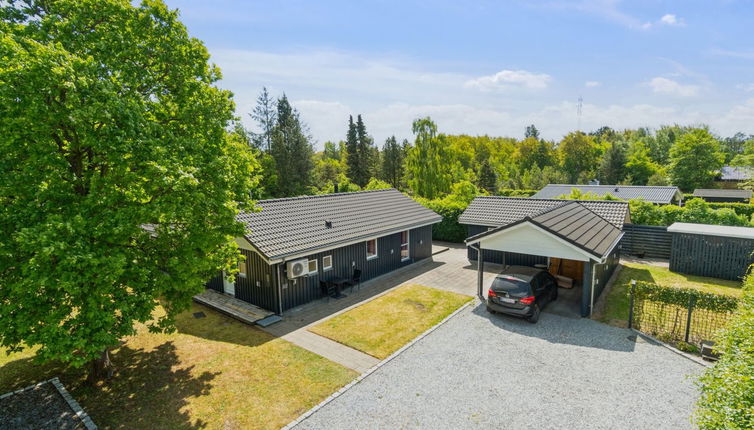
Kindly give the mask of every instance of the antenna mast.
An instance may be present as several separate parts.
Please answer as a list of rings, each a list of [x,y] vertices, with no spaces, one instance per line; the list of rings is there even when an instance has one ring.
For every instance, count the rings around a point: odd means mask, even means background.
[[[581,131],[581,120],[582,116],[583,98],[579,95],[577,106],[577,131]]]

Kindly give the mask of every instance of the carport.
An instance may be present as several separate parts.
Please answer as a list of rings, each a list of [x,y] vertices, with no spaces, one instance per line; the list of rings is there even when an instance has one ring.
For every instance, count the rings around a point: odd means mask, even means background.
[[[536,213],[523,216],[517,220],[488,230],[467,239],[466,244],[477,252],[478,292],[480,299],[484,300],[483,272],[486,252],[502,252],[503,256],[512,253],[516,255],[529,255],[547,258],[548,263],[554,259],[583,263],[580,315],[586,317],[591,315],[594,302],[599,296],[618,263],[619,243],[623,235],[620,228],[580,202],[565,200],[552,205]],[[503,257],[503,265],[507,264]]]

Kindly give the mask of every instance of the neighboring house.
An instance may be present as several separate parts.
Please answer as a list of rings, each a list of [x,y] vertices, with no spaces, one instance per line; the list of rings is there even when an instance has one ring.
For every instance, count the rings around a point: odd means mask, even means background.
[[[241,214],[237,218],[246,224],[248,233],[244,237],[236,239],[245,258],[233,283],[220,275],[209,282],[208,287],[280,314],[286,310],[323,297],[319,282],[337,278],[351,278],[354,270],[360,269],[362,281],[431,257],[432,225],[441,221],[441,217],[395,189],[381,190],[344,193],[265,200],[256,202],[261,211]]]
[[[566,184],[549,184],[530,198],[543,199],[551,199],[570,194],[574,188],[578,189],[583,193],[592,193],[601,197],[609,194],[615,197],[623,200],[640,199],[657,204],[680,204],[683,199],[683,194],[677,187],[671,186],[637,186],[615,185],[588,185]]]
[[[742,203],[749,203],[752,196],[752,190],[730,189],[695,189],[693,195],[694,197],[698,197],[708,202],[719,202]]]
[[[725,166],[722,167],[718,181],[727,188],[732,186],[734,187],[739,183],[747,181],[754,177],[754,169],[748,167],[734,166]]]
[[[575,288],[581,288],[581,316],[590,316],[594,304],[617,265],[623,225],[630,222],[628,203],[620,201],[583,201],[483,196],[475,198],[459,218],[459,223],[467,225],[469,237],[465,242],[469,247],[469,260],[479,262],[478,253],[482,253],[482,263],[489,262],[505,265],[539,265],[555,275],[564,275],[574,280]]]

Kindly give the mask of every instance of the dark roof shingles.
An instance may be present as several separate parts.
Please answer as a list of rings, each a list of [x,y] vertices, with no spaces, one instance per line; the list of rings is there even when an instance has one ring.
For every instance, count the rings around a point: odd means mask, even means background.
[[[613,185],[588,185],[566,184],[549,184],[532,196],[532,198],[545,199],[549,199],[556,198],[562,195],[569,195],[574,188],[578,189],[584,193],[593,193],[602,196],[609,194],[620,199],[627,200],[641,198],[649,202],[667,204],[671,203],[676,196],[681,196],[680,191],[677,187],[669,186],[635,186]]]
[[[601,201],[597,200],[583,201],[548,199],[520,198],[489,196],[482,196],[474,199],[459,218],[461,224],[473,225],[498,226],[518,221],[528,216],[533,217],[541,213],[566,204],[570,202],[577,202],[604,218],[617,227],[622,228],[628,217],[628,203],[619,201]]]
[[[748,199],[752,197],[752,190],[730,189],[695,189],[693,195],[696,197],[712,197],[735,198]]]
[[[246,237],[260,252],[271,259],[307,252],[356,240],[379,236],[394,231],[421,225],[439,222],[442,217],[394,189],[310,196],[258,201],[257,206],[262,209],[257,212],[239,214],[238,219],[246,224],[248,231]],[[331,228],[326,227],[325,220],[333,223]]]

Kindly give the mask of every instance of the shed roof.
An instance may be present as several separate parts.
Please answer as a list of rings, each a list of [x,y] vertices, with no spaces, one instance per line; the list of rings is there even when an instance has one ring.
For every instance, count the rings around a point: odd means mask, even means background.
[[[490,196],[480,196],[473,200],[459,218],[459,223],[470,225],[481,225],[495,227],[518,221],[527,216],[533,216],[561,205],[565,202],[577,202],[600,216],[619,228],[630,221],[628,202],[617,201],[584,200],[584,201],[552,199],[519,198]]]
[[[666,231],[673,233],[679,233],[728,237],[750,239],[754,239],[754,228],[731,226],[711,225],[705,224],[683,223],[677,222],[670,225]]]
[[[571,200],[562,202],[557,206],[548,209],[534,216],[526,216],[518,221],[492,229],[467,239],[466,243],[476,243],[486,237],[495,235],[522,223],[529,223],[542,229],[589,253],[598,259],[605,257],[614,247],[617,242],[622,236],[621,228],[615,225],[588,208],[581,202]]]
[[[395,232],[439,222],[441,217],[395,189],[380,190],[263,200],[256,203],[262,209],[258,212],[238,214],[238,219],[246,224],[248,232],[245,237],[260,253],[270,260],[278,260],[288,257],[305,254],[381,236]]]
[[[636,186],[614,185],[590,185],[568,184],[549,184],[531,197],[533,198],[555,198],[562,195],[569,195],[574,187],[584,193],[593,193],[599,196],[604,196],[610,194],[615,197],[625,200],[640,199],[653,203],[662,204],[668,204],[672,203],[674,199],[682,201],[683,195],[677,187],[671,186]]]
[[[731,198],[750,199],[752,196],[752,190],[730,189],[695,189],[693,195],[696,197],[710,197],[727,198]]]
[[[726,181],[744,181],[750,179],[754,174],[754,170],[748,167],[738,166],[723,166],[721,172],[720,179]]]

